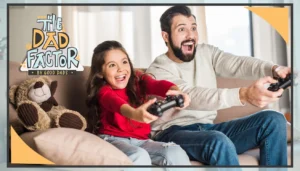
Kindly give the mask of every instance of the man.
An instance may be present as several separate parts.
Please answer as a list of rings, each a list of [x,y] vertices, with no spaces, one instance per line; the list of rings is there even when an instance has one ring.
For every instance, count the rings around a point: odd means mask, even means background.
[[[234,106],[242,106],[248,103],[259,107],[263,107],[272,102],[277,101],[283,92],[282,88],[276,92],[268,91],[263,84],[277,82],[271,77],[280,77],[284,78],[292,71],[287,67],[274,65],[274,64],[251,57],[236,56],[222,51],[215,47],[205,44],[197,44],[198,38],[196,19],[187,6],[174,6],[165,11],[160,19],[162,32],[162,36],[168,48],[167,52],[157,57],[147,70],[148,73],[152,73],[158,79],[163,79],[168,80],[174,83],[186,93],[190,95],[191,101],[190,105],[186,110],[170,111],[165,112],[162,117],[153,124],[152,128],[155,133],[153,139],[159,141],[178,143],[187,153],[191,160],[196,160],[209,165],[239,165],[238,155],[250,149],[258,146],[260,149],[260,165],[270,166],[287,165],[287,152],[286,121],[283,115],[275,111],[265,110],[249,116],[239,119],[217,124],[213,124],[213,120],[216,118],[217,110]],[[218,89],[216,83],[216,76],[227,77],[251,79],[257,79],[257,81],[248,87],[228,89]]]

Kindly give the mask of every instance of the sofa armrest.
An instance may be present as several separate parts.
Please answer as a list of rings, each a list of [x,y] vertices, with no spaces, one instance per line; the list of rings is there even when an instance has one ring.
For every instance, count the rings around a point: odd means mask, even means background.
[[[260,111],[264,109],[266,109],[269,107],[259,108],[250,104],[246,104],[245,106],[237,106],[225,109],[219,110],[218,109],[218,114],[215,120],[214,119],[214,123],[219,123],[224,122],[235,119],[243,117],[248,115],[253,114]],[[254,81],[255,80],[245,80],[239,79],[223,78],[219,77],[218,76],[217,81],[218,88],[230,88],[243,87],[251,85]],[[287,137],[289,143],[291,140],[291,126],[287,121]]]
[[[246,104],[245,106],[238,106],[220,110],[218,110],[218,114],[216,119],[213,121],[216,123],[224,122],[227,121],[242,117],[252,114],[264,109],[268,109],[266,107],[264,108],[259,108],[254,106],[250,104]],[[218,88],[229,88],[246,87],[250,85],[255,81],[253,80],[244,80],[240,79],[224,78],[218,77],[217,80],[217,84]]]

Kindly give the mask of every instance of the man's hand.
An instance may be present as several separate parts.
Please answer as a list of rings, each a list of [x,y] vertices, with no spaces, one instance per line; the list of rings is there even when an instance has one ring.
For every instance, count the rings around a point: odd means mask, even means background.
[[[291,68],[289,67],[275,65],[275,66],[272,67],[272,72],[274,77],[276,78],[281,77],[279,78],[284,78],[289,74],[291,73]]]
[[[279,99],[278,96],[279,98],[282,94],[284,90],[283,89],[279,89],[277,92],[273,92],[268,90],[264,87],[264,84],[269,83],[274,83],[278,82],[274,79],[268,76],[269,77],[265,77],[258,80],[254,83],[248,87],[244,87],[240,89],[240,99],[242,103],[249,103],[255,106],[262,108],[271,103]]]

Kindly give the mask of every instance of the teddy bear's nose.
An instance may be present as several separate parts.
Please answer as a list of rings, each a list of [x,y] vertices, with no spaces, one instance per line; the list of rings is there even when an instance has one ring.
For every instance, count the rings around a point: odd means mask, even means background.
[[[40,88],[45,84],[43,82],[39,81],[34,84],[34,89]]]

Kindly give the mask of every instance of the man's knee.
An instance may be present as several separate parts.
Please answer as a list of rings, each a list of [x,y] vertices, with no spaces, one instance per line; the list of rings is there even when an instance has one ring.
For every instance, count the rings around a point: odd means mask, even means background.
[[[226,162],[233,164],[238,164],[237,153],[235,146],[231,140],[223,133],[218,131],[207,131],[206,140],[202,143],[204,143],[203,146],[202,151],[198,151],[199,155],[201,156],[202,162],[213,165],[221,164],[222,165]]]
[[[209,141],[211,145],[214,150],[222,150],[235,151],[235,147],[233,143],[224,133],[217,131],[209,131]]]
[[[151,159],[148,152],[145,149],[141,148],[137,147],[139,148],[137,148],[133,151],[128,156],[132,161],[134,164],[135,165],[150,165],[152,164]]]
[[[276,129],[285,131],[286,129],[286,124],[287,122],[283,114],[272,110],[264,110],[266,111],[262,111],[261,116],[262,117],[264,122],[270,125],[271,128],[272,126],[272,129]]]
[[[164,162],[164,165],[190,165],[190,161],[188,156],[184,150],[178,145],[174,143],[170,142],[171,143],[167,143],[163,144],[164,148],[165,149],[161,152],[164,154],[160,154],[165,158],[162,160],[166,160]]]

